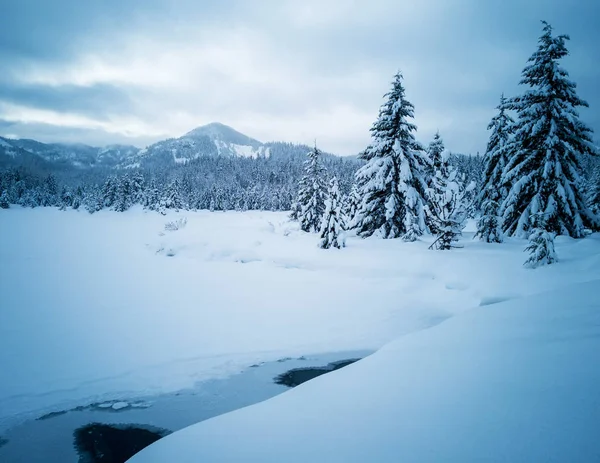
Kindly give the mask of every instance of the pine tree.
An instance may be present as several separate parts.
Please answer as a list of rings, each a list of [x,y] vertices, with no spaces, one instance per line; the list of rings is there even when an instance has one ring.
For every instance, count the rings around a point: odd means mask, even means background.
[[[105,182],[103,187],[102,194],[102,206],[108,208],[112,208],[116,201],[117,196],[118,182],[115,177],[108,177]]]
[[[553,36],[551,26],[544,22],[543,33],[539,40],[538,50],[530,57],[529,63],[523,71],[521,83],[529,86],[530,90],[520,97],[513,99],[508,106],[518,112],[518,120],[515,127],[514,141],[510,146],[511,157],[504,171],[501,182],[510,184],[511,188],[502,206],[503,227],[507,234],[522,236],[528,233],[533,226],[531,217],[540,212],[545,214],[544,230],[557,234],[565,234],[576,238],[584,236],[584,228],[600,229],[600,220],[587,208],[581,189],[582,182],[580,164],[582,157],[587,154],[594,154],[595,150],[591,138],[592,130],[581,122],[576,108],[589,105],[576,95],[576,84],[568,79],[568,72],[559,65],[559,60],[569,54],[564,42],[570,38],[565,35]]]
[[[429,145],[427,150],[428,164],[426,167],[427,196],[427,206],[426,223],[431,233],[435,235],[439,232],[436,224],[437,222],[433,216],[434,204],[436,200],[435,181],[437,173],[448,168],[447,157],[444,157],[445,146],[439,132],[436,132],[434,139]],[[444,179],[448,177],[448,172],[445,171],[440,173]]]
[[[502,183],[502,175],[508,161],[511,132],[514,122],[512,118],[506,113],[507,105],[507,99],[502,94],[498,108],[498,114],[494,116],[487,129],[492,130],[484,158],[485,165],[484,170],[483,186],[477,198],[477,202],[481,210],[481,216],[477,223],[477,235],[483,241],[491,243],[499,243],[503,242],[502,220],[500,216],[500,206],[508,194],[507,185]]]
[[[446,161],[442,161],[442,163],[437,171],[433,181],[433,199],[430,203],[432,208],[432,220],[434,221],[437,232],[436,239],[428,249],[449,250],[455,247],[454,243],[459,239],[462,234],[467,216],[467,213],[464,202],[464,195],[465,191],[460,184],[457,171],[449,166]]]
[[[123,212],[127,210],[131,206],[132,202],[132,195],[130,179],[128,175],[124,175],[118,182],[116,189],[116,196],[114,202],[114,210],[118,212]]]
[[[154,178],[151,179],[150,185],[146,191],[143,200],[144,207],[150,210],[156,211],[159,207],[160,201],[160,197],[158,189],[156,185],[156,182]]]
[[[590,180],[591,185],[590,190],[590,194],[589,201],[590,207],[593,213],[600,215],[600,166],[597,166]]]
[[[355,176],[360,189],[361,204],[357,214],[356,225],[357,235],[365,237],[376,234],[384,238],[393,238],[402,237],[407,240],[414,240],[426,231],[425,214],[425,196],[427,187],[424,175],[428,163],[423,148],[415,139],[416,126],[408,120],[414,119],[414,107],[405,97],[405,90],[402,84],[402,75],[397,72],[390,92],[385,95],[387,100],[380,109],[378,119],[371,129],[373,142],[360,156],[368,162],[358,170]]]
[[[325,201],[325,210],[320,229],[320,238],[319,247],[326,249],[331,247],[340,248],[345,247],[345,241],[344,230],[342,222],[340,195],[337,178],[333,177],[330,182],[327,199]]]
[[[299,190],[297,203],[300,208],[298,219],[302,230],[308,232],[317,232],[319,231],[325,208],[326,187],[325,186],[325,170],[321,162],[322,153],[316,146],[307,154],[308,158],[305,162],[304,167],[304,175],[301,180],[299,186]]]
[[[442,156],[445,150],[445,145],[438,131],[436,133],[433,140],[429,145],[427,149],[427,154],[429,161],[427,168],[428,176],[432,181],[435,176],[435,174],[442,166],[443,161]]]
[[[67,207],[71,207],[73,202],[72,195],[69,189],[65,186],[63,186],[61,191],[59,203],[59,209],[64,211]]]
[[[532,268],[536,268],[543,265],[548,265],[557,262],[557,258],[554,243],[554,234],[546,230],[545,218],[543,213],[536,213],[532,219],[533,227],[530,234],[529,240],[529,244],[524,251],[529,251],[530,255],[524,264],[525,267]]]
[[[176,179],[171,182],[161,203],[162,209],[173,209],[177,211],[180,209],[183,209],[183,204],[180,195],[179,181]]]
[[[46,178],[44,184],[44,190],[41,196],[41,201],[40,205],[45,207],[52,206],[56,206],[58,203],[58,184],[56,178],[53,174],[49,174]]]
[[[4,190],[0,196],[0,209],[8,209],[10,206],[8,198],[8,195],[6,190]]]
[[[346,197],[344,203],[343,212],[342,212],[344,227],[347,231],[355,227],[355,220],[357,216],[357,212],[360,205],[361,200],[360,195],[357,184],[353,183],[350,193]]]

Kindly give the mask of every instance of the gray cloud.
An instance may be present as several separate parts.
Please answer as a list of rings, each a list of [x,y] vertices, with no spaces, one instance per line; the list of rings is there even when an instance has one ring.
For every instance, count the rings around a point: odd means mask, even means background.
[[[355,2],[347,0],[315,1],[198,1],[130,0],[92,2],[25,0],[8,5],[8,27],[0,31],[0,58],[9,80],[0,81],[0,117],[10,122],[11,134],[27,133],[34,138],[57,140],[81,135],[83,142],[150,141],[166,136],[176,136],[196,126],[218,120],[259,139],[309,142],[316,137],[324,149],[345,154],[357,153],[369,142],[369,129],[395,70],[403,70],[409,99],[415,104],[419,137],[426,142],[438,128],[452,151],[473,152],[485,150],[487,124],[502,91],[511,96],[524,90],[518,86],[520,72],[536,45],[541,19],[550,20],[558,33],[571,33],[571,55],[564,63],[592,108],[582,111],[582,118],[600,132],[599,58],[600,33],[593,21],[600,16],[600,5],[594,0],[572,1],[567,9],[560,0],[485,2],[474,0],[404,2],[390,1]],[[44,127],[37,136],[31,129]],[[0,133],[9,134],[9,129],[0,127]]]

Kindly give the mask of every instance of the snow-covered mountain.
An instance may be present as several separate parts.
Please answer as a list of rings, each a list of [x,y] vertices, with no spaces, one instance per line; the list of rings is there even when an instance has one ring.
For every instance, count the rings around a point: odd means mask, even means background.
[[[142,149],[129,145],[111,145],[104,147],[95,147],[83,144],[45,143],[28,139],[9,139],[0,137],[0,164],[31,164],[32,160],[43,161],[51,164],[81,168],[104,167],[122,169],[144,167],[160,164],[182,164],[203,156],[268,157],[274,148],[276,152],[285,154],[285,151],[299,149],[298,145],[276,142],[264,143],[245,135],[226,125],[215,122],[195,129],[178,138],[162,140]],[[308,148],[302,146],[300,150],[304,154]]]
[[[269,150],[266,145],[223,124],[215,122],[195,129],[178,138],[163,140],[149,146],[138,153],[138,159],[134,161],[132,165],[123,165],[119,167],[136,167],[142,164],[171,161],[177,164],[185,163],[202,156],[221,156],[256,157],[269,155]]]
[[[0,164],[28,165],[32,163],[42,163],[50,165],[66,167],[87,168],[99,166],[113,167],[123,162],[129,157],[134,156],[139,152],[139,148],[129,145],[112,145],[102,148],[81,144],[51,143],[44,143],[29,139],[9,139],[0,137]]]

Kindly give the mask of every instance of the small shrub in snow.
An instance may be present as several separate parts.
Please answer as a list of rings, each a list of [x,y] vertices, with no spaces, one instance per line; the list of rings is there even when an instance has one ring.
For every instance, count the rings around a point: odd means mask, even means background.
[[[557,257],[554,244],[554,234],[551,233],[541,228],[534,228],[529,238],[529,244],[524,251],[529,251],[530,255],[524,264],[525,267],[530,268],[536,268],[543,265],[548,265],[557,262]]]
[[[187,217],[183,217],[176,220],[168,222],[165,225],[165,231],[176,231],[181,229],[185,227],[187,223]]]

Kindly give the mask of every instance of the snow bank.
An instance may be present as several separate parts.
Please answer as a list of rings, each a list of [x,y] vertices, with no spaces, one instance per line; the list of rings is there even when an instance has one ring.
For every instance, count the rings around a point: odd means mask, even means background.
[[[32,210],[16,208],[0,211],[0,403],[0,429],[17,420],[84,404],[123,400],[190,387],[199,381],[231,375],[254,363],[316,353],[377,349],[402,335],[431,326],[482,303],[515,298],[600,277],[600,235],[581,240],[558,239],[556,244],[561,263],[533,271],[522,268],[524,241],[515,240],[499,246],[480,243],[465,235],[465,248],[446,253],[427,251],[428,242],[348,238],[347,249],[333,253],[317,248],[318,236],[305,234],[286,221],[286,214],[262,212],[169,213],[166,217],[136,209],[121,213],[102,211],[97,214],[41,208]],[[174,231],[164,231],[165,223],[186,216],[187,227]]]
[[[132,458],[132,463],[261,461],[266,462],[427,462],[509,461],[514,462],[557,461],[597,461],[600,457],[600,354],[600,279],[551,292],[479,308],[460,315],[433,328],[406,336],[388,345],[375,354],[342,370],[321,377],[265,402],[188,427],[161,440]]]

